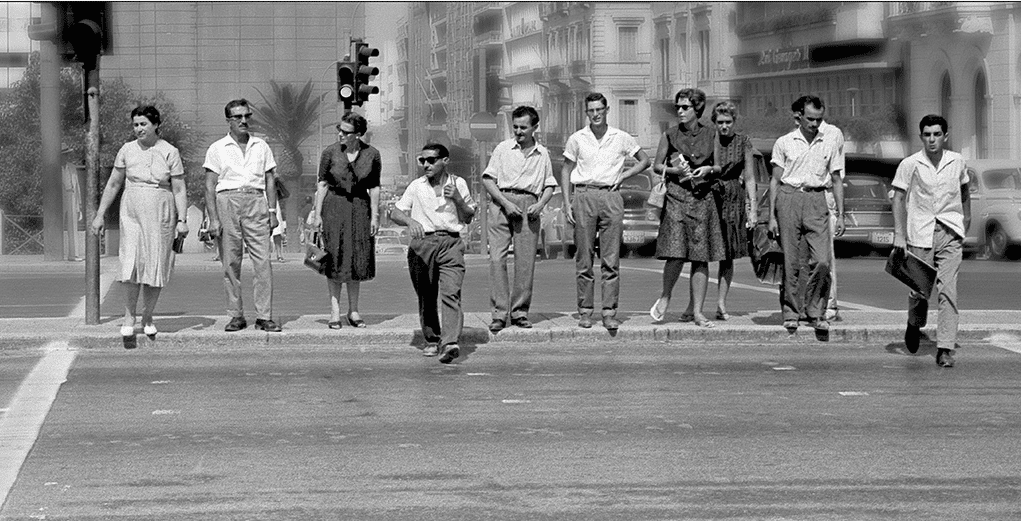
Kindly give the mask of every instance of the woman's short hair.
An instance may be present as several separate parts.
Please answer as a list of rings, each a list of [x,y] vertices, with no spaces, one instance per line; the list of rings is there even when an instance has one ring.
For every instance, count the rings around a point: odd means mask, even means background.
[[[132,120],[138,116],[146,117],[152,124],[157,126],[161,124],[161,119],[159,111],[154,106],[148,105],[142,105],[132,109],[130,116]]]
[[[367,131],[367,120],[359,114],[355,112],[346,112],[341,118],[341,122],[345,122],[351,124],[354,128],[355,133],[364,136]],[[337,126],[338,132],[340,129],[340,123]]]
[[[699,89],[695,88],[689,88],[678,91],[675,95],[674,103],[676,104],[680,99],[688,99],[692,104],[695,109],[697,117],[701,118],[704,112],[706,99],[705,93]]]
[[[713,109],[711,119],[715,123],[717,119],[717,116],[722,115],[728,116],[736,122],[737,116],[737,106],[730,100],[724,100],[716,104]]]

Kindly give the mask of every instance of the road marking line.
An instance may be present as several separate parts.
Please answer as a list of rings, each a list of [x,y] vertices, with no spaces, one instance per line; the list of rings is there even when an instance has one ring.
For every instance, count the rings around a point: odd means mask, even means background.
[[[1016,353],[1021,354],[1021,339],[1017,335],[1006,333],[996,333],[985,339],[993,346]]]
[[[731,289],[737,288],[761,292],[779,296],[779,288],[773,285],[765,285],[759,286],[749,285],[737,282],[731,283]],[[838,300],[839,306],[861,311],[895,311],[889,309],[869,306],[867,305],[854,303],[844,300]],[[620,269],[624,269],[657,273],[662,273],[662,270],[647,268],[621,266]],[[710,277],[708,281],[718,285],[718,280]],[[690,274],[682,272],[681,276],[685,278],[690,278]]]
[[[7,413],[0,418],[0,501],[0,508],[4,504],[26,458],[34,444],[44,421],[61,386],[66,380],[69,370],[75,359],[77,352],[70,349],[66,341],[58,341],[47,344],[43,349],[45,354],[20,385],[9,406]]]
[[[99,299],[100,305],[105,299],[112,285],[116,278],[116,267],[113,268],[104,273],[100,273],[99,292]],[[74,309],[67,317],[85,320],[86,310],[86,301],[87,295],[83,295]]]

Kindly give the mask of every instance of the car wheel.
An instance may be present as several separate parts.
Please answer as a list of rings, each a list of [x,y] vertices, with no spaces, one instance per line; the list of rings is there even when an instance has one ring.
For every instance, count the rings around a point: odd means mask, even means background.
[[[987,234],[986,243],[988,251],[991,257],[997,259],[1002,259],[1006,257],[1007,251],[1009,244],[1009,240],[1006,234],[1001,227],[994,225]]]
[[[565,259],[569,259],[574,258],[574,257],[576,253],[576,247],[572,244],[573,245],[568,245],[564,247],[564,249]]]

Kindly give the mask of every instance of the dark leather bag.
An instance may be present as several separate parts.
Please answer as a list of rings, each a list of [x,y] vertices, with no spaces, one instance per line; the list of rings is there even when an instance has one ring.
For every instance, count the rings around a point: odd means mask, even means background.
[[[315,231],[312,235],[312,239],[306,242],[306,249],[304,259],[304,265],[318,273],[323,274],[325,271],[327,261],[328,253],[323,247],[322,238],[321,233]]]

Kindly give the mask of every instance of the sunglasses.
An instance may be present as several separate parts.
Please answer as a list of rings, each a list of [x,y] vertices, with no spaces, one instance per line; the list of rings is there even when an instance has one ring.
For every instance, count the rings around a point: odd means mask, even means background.
[[[427,164],[432,165],[444,158],[433,156],[428,157],[418,157],[417,160],[419,164],[423,166]]]
[[[251,120],[253,119],[253,113],[249,113],[245,114],[235,115],[230,115],[229,118],[236,121],[240,121],[244,119]]]
[[[686,111],[694,107],[691,105],[683,104],[682,104],[675,105],[676,110],[677,109]]]
[[[340,135],[352,135],[357,133],[357,132],[353,130],[351,131],[347,131],[338,128],[338,131]]]

